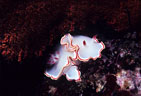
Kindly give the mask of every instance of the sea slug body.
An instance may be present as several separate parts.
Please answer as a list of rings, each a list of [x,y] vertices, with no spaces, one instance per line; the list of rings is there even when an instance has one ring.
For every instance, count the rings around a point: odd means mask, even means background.
[[[52,56],[57,56],[57,60],[52,68],[48,70],[46,70],[45,74],[48,78],[49,77],[54,80],[57,80],[60,76],[65,75],[66,75],[67,80],[72,81],[70,80],[75,80],[77,83],[77,81],[81,81],[80,74],[81,76],[81,72],[78,69],[75,61],[81,61],[85,62],[90,60],[88,59],[91,59],[96,60],[96,59],[101,57],[101,52],[105,47],[104,43],[102,42],[98,42],[98,41],[95,36],[92,38],[85,36],[72,36],[69,34],[67,34],[63,36],[60,41],[60,48],[56,51],[58,51],[59,55],[54,55]]]

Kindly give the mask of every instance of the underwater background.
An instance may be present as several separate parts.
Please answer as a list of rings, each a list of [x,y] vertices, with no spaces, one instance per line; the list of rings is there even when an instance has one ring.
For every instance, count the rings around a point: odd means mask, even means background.
[[[1,0],[0,3],[0,96],[141,96],[141,27],[140,29],[141,21],[141,0]],[[69,81],[63,76],[57,80],[53,80],[45,76],[44,73],[49,66],[47,62],[50,58],[50,54],[54,53],[59,46],[61,37],[68,33],[72,34],[73,36],[78,35],[82,35],[91,37],[96,35],[98,40],[103,42],[105,45],[105,49],[101,52],[101,57],[96,60],[90,60],[87,62],[80,62],[78,67],[81,72],[81,82]]]

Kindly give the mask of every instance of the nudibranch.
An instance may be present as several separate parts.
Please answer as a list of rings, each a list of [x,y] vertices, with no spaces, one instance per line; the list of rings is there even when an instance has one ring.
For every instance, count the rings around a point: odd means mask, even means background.
[[[92,38],[85,36],[72,36],[69,34],[67,34],[63,36],[60,41],[60,46],[58,50],[56,51],[55,55],[52,55],[52,57],[49,63],[52,63],[53,65],[52,69],[46,70],[45,74],[48,78],[49,77],[54,80],[57,80],[60,76],[65,75],[66,75],[67,80],[75,80],[77,83],[77,81],[81,81],[80,74],[81,74],[77,67],[77,61],[83,61],[85,62],[90,60],[88,59],[91,59],[96,60],[96,59],[101,57],[101,52],[105,47],[104,43],[102,42],[98,42],[95,35],[93,38]],[[51,62],[52,61],[54,62]]]

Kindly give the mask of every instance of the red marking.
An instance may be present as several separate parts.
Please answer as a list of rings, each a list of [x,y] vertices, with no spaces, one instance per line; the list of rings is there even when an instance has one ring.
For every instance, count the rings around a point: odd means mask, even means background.
[[[96,35],[94,35],[93,38],[97,43],[99,42],[96,37],[98,36]]]
[[[94,34],[93,39],[96,39],[97,35],[95,35]]]
[[[52,64],[55,64],[54,60],[53,62],[52,60]]]
[[[86,41],[84,39],[83,44],[85,47],[86,45]]]
[[[58,58],[56,57],[53,59],[58,60]]]
[[[51,61],[48,61],[48,63],[51,63]]]
[[[56,53],[56,54],[60,54],[58,50]]]

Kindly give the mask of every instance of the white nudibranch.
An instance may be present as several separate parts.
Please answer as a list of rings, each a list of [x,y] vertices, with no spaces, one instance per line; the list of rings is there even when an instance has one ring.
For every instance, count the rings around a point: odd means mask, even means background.
[[[70,34],[66,34],[61,38],[60,43],[61,44],[59,50],[56,51],[60,54],[57,60],[58,60],[51,69],[47,70],[46,70],[45,74],[48,78],[49,77],[54,80],[57,80],[60,76],[65,75],[66,75],[67,80],[71,81],[69,80],[81,81],[80,74],[81,74],[76,65],[77,62],[75,61],[89,61],[89,59],[91,59],[96,60],[96,59],[101,57],[101,52],[105,47],[104,43],[102,42],[98,42],[98,41],[95,36],[92,38],[85,36],[71,36]]]

